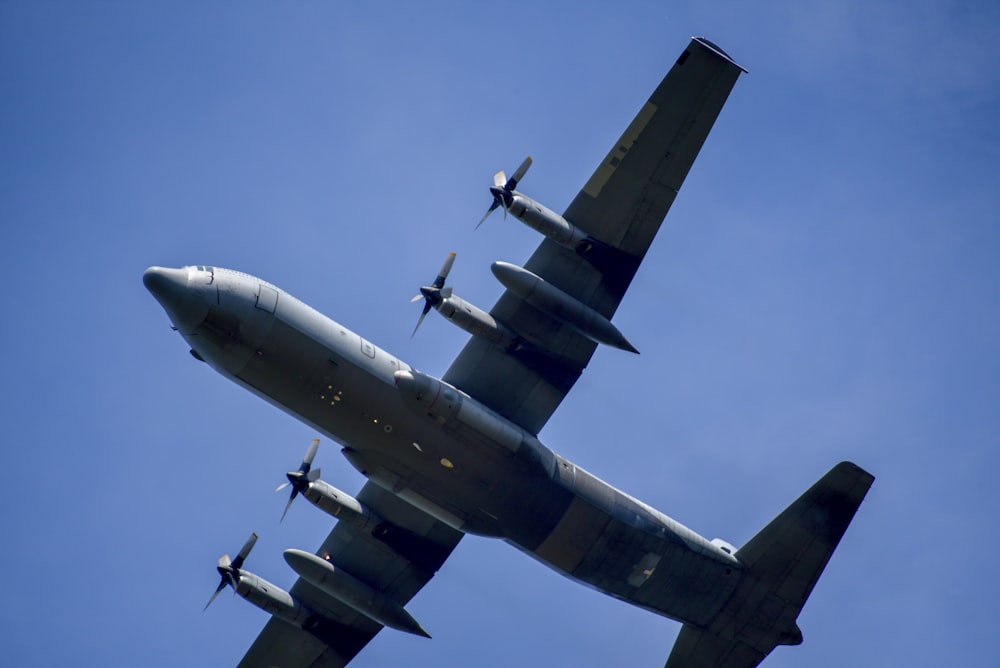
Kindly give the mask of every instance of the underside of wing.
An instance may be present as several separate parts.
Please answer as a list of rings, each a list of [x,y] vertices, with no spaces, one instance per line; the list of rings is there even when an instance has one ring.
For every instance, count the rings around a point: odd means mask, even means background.
[[[569,299],[562,299],[582,314],[575,323],[536,301],[508,289],[489,313],[519,336],[518,343],[504,347],[473,336],[443,378],[534,434],[539,432],[587,365],[598,343],[580,325],[580,320],[611,319],[742,69],[723,52],[703,38],[694,38],[562,216],[584,234],[569,246],[547,237],[523,267]]]
[[[664,668],[755,668],[766,658],[766,654],[737,638],[724,639],[707,631],[688,625],[683,625]]]
[[[342,668],[366,644],[367,638],[360,634],[353,643],[340,641],[337,648],[329,646],[315,635],[292,625],[278,618],[272,618],[267,623],[247,653],[238,665],[238,668],[254,668],[261,666],[328,668]],[[356,633],[346,626],[342,631],[345,639]]]
[[[385,599],[393,606],[403,607],[434,575],[460,540],[463,534],[443,524],[372,482],[367,482],[356,499],[376,515],[378,519],[362,526],[345,521],[338,522],[315,554],[338,570]],[[239,664],[241,668],[263,668],[271,666],[286,668],[331,668],[345,665],[383,628],[383,624],[362,611],[363,605],[350,605],[344,602],[351,596],[337,598],[300,576],[289,592],[314,614],[301,629],[277,618],[269,621]]]
[[[694,38],[564,213],[565,217],[597,240],[640,260],[644,256],[721,110],[742,69],[717,47],[703,38]]]

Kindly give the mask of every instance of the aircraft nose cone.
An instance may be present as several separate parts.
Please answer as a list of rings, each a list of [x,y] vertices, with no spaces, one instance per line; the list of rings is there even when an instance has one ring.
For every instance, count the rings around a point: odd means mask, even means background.
[[[152,266],[145,270],[143,277],[143,282],[145,286],[161,305],[166,308],[175,307],[180,303],[186,292],[188,285],[188,272],[183,269],[177,269]]]

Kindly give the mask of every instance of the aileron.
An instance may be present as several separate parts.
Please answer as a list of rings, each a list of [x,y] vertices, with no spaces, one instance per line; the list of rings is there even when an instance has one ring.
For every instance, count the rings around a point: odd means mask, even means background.
[[[702,38],[694,38],[629,126],[598,167],[594,175],[564,213],[566,218],[597,239],[638,258],[643,257],[738,77],[743,70]]]

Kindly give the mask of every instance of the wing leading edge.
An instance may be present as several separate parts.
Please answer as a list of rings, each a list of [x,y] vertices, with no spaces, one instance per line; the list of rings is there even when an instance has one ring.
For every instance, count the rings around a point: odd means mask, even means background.
[[[717,47],[702,38],[693,39],[562,216],[589,236],[572,250],[546,238],[523,267],[608,319],[614,314],[686,176],[742,69]],[[443,378],[534,434],[540,431],[588,363],[597,345],[589,338],[507,290],[489,313],[524,338],[525,345],[503,348],[475,336],[471,338]]]
[[[362,528],[345,521],[338,522],[316,554],[401,605],[405,605],[431,578],[448,557],[463,535],[419,510],[372,482],[367,482],[356,498],[384,520],[374,526]],[[264,668],[274,666],[285,668],[339,668],[345,665],[382,629],[382,625],[321,591],[303,578],[299,578],[290,590],[291,595],[318,614],[319,618],[308,632],[272,616],[239,664],[240,668]]]

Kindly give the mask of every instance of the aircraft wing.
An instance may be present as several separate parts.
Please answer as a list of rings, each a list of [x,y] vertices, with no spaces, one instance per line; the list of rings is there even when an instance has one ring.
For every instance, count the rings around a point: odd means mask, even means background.
[[[593,242],[569,249],[546,238],[523,267],[610,319],[620,302],[742,69],[717,47],[702,38],[693,39],[562,216],[590,236]],[[597,344],[570,327],[549,316],[508,290],[489,312],[533,345],[507,350],[478,337],[471,338],[443,378],[532,433],[538,433],[587,365]]]
[[[395,496],[372,482],[367,482],[356,498],[382,518],[383,522],[366,530],[345,521],[337,523],[316,553],[404,606],[426,584],[447,558],[463,535]],[[382,629],[381,625],[316,588],[300,577],[290,590],[291,595],[320,615],[321,619],[311,632],[295,627],[276,617],[271,618],[239,664],[240,668],[336,668],[344,666]]]

